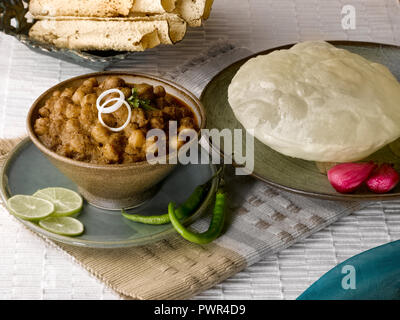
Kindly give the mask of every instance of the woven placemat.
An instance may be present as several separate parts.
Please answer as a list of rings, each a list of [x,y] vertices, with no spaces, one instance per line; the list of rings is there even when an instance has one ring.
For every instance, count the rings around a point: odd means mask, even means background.
[[[349,216],[344,217],[352,209],[332,213],[333,204],[328,204],[330,210],[319,214],[317,205],[315,211],[299,210],[308,212],[307,227],[304,238],[318,229],[310,221],[324,222],[320,228],[337,219],[336,213],[343,218],[332,228],[327,228],[304,241],[295,244],[289,249],[279,250],[300,240],[294,232],[296,214],[286,211],[286,207],[293,208],[284,194],[277,194],[273,200],[264,197],[265,193],[272,194],[276,191],[250,178],[238,181],[244,181],[243,190],[236,184],[237,192],[233,194],[231,213],[234,221],[253,225],[253,233],[291,235],[292,242],[283,242],[284,246],[272,246],[259,251],[251,261],[247,261],[247,269],[221,285],[216,286],[202,297],[217,298],[293,298],[315,279],[337,263],[352,255],[400,236],[399,201],[383,205],[378,203]],[[218,0],[215,4],[212,18],[205,27],[191,32],[185,40],[175,48],[158,49],[122,63],[120,68],[135,66],[138,70],[155,74],[167,70],[179,60],[183,61],[188,57],[197,55],[204,43],[224,36],[236,40],[242,45],[256,51],[303,39],[348,39],[399,43],[399,11],[396,1],[355,1],[359,26],[356,30],[344,31],[339,25],[342,1],[334,0],[327,3],[317,3],[313,0],[281,2],[252,0],[248,2],[244,1]],[[24,232],[18,232],[19,228],[11,223],[2,225],[4,237],[15,231],[19,236],[13,236],[7,249],[7,241],[2,247],[4,266],[2,278],[3,296],[16,297],[83,297],[87,298],[103,296],[101,287],[87,284],[78,267],[72,274],[64,274],[69,266],[65,259],[44,246],[33,253],[27,244],[34,241]],[[0,97],[3,107],[0,111],[2,119],[0,134],[6,137],[24,133],[26,111],[33,99],[41,92],[59,81],[85,72],[85,69],[35,55],[15,42],[4,41],[0,49],[0,69],[4,75],[0,92]],[[9,88],[22,93],[14,97],[6,94]],[[28,276],[24,272],[27,259],[31,259]],[[279,209],[284,217],[276,215],[270,205]],[[269,256],[260,263],[253,265],[261,256]],[[12,218],[4,217],[3,222],[8,223]],[[283,224],[276,226],[280,218]]]
[[[295,221],[302,218],[298,215],[302,209],[294,202],[284,197],[274,189],[268,188],[263,191],[264,197],[280,200],[272,202],[273,206],[286,201],[286,212],[273,211],[270,217],[273,221],[268,222],[268,210],[263,213],[263,218],[257,218],[257,213],[248,209],[247,205],[237,206],[237,200],[231,208],[231,212],[255,221],[243,225],[247,228],[252,226],[260,233],[265,233],[264,237],[252,238],[245,230],[238,227],[234,221],[235,217],[231,214],[227,233],[213,244],[205,245],[198,245],[190,243],[176,235],[149,245],[138,247],[114,249],[100,249],[76,247],[46,240],[49,243],[62,249],[83,267],[106,284],[112,289],[126,298],[139,299],[182,299],[191,297],[241,271],[248,265],[257,261],[265,254],[276,251],[321,228],[340,216],[350,212],[359,205],[355,203],[346,206],[340,205],[330,219],[307,212],[308,219],[302,223]],[[9,152],[21,139],[0,139],[1,166]],[[263,201],[255,195],[251,197],[252,206],[256,207],[263,212],[267,202]],[[237,179],[232,172],[228,176],[228,185],[237,187],[242,186],[245,181],[241,181],[235,186],[232,179]],[[228,192],[232,201],[236,196],[235,191],[229,187]],[[206,221],[199,221],[196,225],[199,229]],[[263,238],[270,234],[270,242],[264,242]],[[255,182],[251,177],[244,177],[250,183]],[[291,213],[297,216],[294,220],[288,217]],[[289,225],[292,229],[292,234],[285,230]]]
[[[83,267],[122,296],[134,299],[181,299],[191,297],[213,286],[258,261],[266,255],[277,252],[323,228],[339,218],[361,207],[359,202],[338,202],[306,198],[301,196],[277,190],[249,176],[235,176],[231,167],[226,174],[227,192],[229,196],[229,212],[226,233],[210,245],[198,245],[190,243],[176,235],[153,244],[140,247],[113,249],[100,249],[76,247],[59,243],[53,243],[71,256]],[[242,57],[249,55],[249,51],[224,41],[217,41],[214,45],[196,57],[163,76],[179,82],[198,95],[217,71]],[[5,155],[18,139],[8,140],[3,138],[0,142],[0,153]],[[210,220],[206,217],[199,220],[193,225],[195,229],[201,230],[207,227]]]

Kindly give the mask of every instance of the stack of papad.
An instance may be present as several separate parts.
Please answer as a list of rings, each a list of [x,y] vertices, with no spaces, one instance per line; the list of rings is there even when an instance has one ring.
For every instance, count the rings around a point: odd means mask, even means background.
[[[52,44],[58,47],[79,50],[143,51],[161,44],[173,44],[183,39],[186,32],[186,26],[200,26],[204,20],[209,17],[213,0],[30,0],[29,11],[33,16],[37,20],[30,30],[29,36],[39,41]]]

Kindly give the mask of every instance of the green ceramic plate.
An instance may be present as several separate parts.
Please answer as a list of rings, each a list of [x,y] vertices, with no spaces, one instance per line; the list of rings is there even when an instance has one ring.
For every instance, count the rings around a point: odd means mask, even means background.
[[[83,235],[76,237],[69,237],[57,235],[40,228],[37,224],[19,219],[25,226],[41,235],[53,240],[72,245],[101,248],[111,248],[141,245],[153,242],[165,238],[175,232],[171,225],[157,226],[152,226],[136,223],[123,218],[119,212],[103,210],[92,206],[85,202],[82,210],[78,217],[85,227],[85,231]],[[52,186],[65,187],[77,191],[77,186],[56,169],[27,138],[13,150],[5,164],[1,177],[1,196],[5,201],[10,197],[17,194],[32,194],[39,189]],[[142,206],[128,211],[129,213],[154,214],[165,213],[170,200],[180,203],[186,199],[196,187],[209,179],[215,172],[215,167],[211,165],[187,165],[178,167],[163,183],[157,195]],[[192,217],[187,222],[193,221],[201,215],[212,201],[216,186],[215,180],[204,203]]]
[[[345,195],[337,193],[331,186],[325,174],[320,173],[315,162],[306,161],[285,156],[271,149],[255,139],[255,161],[254,176],[272,185],[286,190],[306,195],[330,199],[345,200],[387,200],[400,197],[400,185],[390,194],[379,195],[373,194],[364,189],[355,194]],[[227,97],[227,89],[232,79],[242,64],[252,57],[261,54],[266,54],[275,50],[290,48],[292,44],[265,51],[244,59],[233,64],[216,75],[204,90],[201,96],[201,100],[206,109],[207,119],[207,128],[227,129],[244,129],[236,119],[230,107]],[[370,60],[385,64],[399,80],[400,78],[400,47],[373,43],[332,41],[331,43],[339,47],[361,55]],[[380,150],[368,158],[373,160],[393,163],[400,170],[400,140]],[[242,150],[246,150],[244,140]],[[223,145],[218,151],[223,152]],[[214,149],[218,149],[214,144]]]

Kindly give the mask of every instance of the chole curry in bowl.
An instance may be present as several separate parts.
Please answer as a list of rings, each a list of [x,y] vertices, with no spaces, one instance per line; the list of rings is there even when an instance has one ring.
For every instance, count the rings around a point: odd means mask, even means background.
[[[148,161],[150,155],[154,158],[161,151],[167,158],[184,146],[196,141],[178,139],[179,134],[186,130],[198,133],[205,125],[205,116],[203,108],[197,98],[185,89],[169,81],[146,75],[114,72],[101,72],[74,78],[63,82],[48,90],[35,101],[28,115],[28,132],[33,142],[49,159],[56,167],[77,184],[80,192],[91,204],[108,209],[120,209],[138,205],[153,195],[160,181],[170,173],[176,164],[170,163],[152,163]],[[165,135],[165,150],[158,150],[159,143],[157,135],[151,135],[154,131]]]
[[[146,152],[153,152],[155,141],[145,138],[150,129],[159,129],[164,131],[168,137],[169,121],[176,121],[179,134],[182,130],[189,129],[198,130],[197,121],[191,109],[180,100],[167,93],[162,85],[155,86],[145,83],[131,84],[126,82],[118,76],[107,76],[100,84],[95,77],[87,78],[78,88],[68,87],[62,90],[55,90],[52,95],[38,111],[39,116],[34,123],[34,132],[45,146],[60,155],[76,160],[99,164],[111,164],[132,163],[146,161]],[[116,89],[123,93],[125,101],[138,100],[130,104],[132,114],[128,123],[124,126],[128,117],[128,108],[120,108],[112,113],[106,113],[101,115],[104,124],[99,120],[96,102],[100,95],[110,90],[110,94],[104,98],[105,102],[114,98],[118,98],[118,93]],[[111,130],[121,128],[118,132]]]

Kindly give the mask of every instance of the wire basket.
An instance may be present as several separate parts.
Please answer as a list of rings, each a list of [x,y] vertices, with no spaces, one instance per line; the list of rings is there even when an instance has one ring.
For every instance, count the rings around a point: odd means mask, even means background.
[[[104,51],[91,51],[89,52],[58,48],[53,45],[39,42],[29,37],[29,30],[34,21],[29,19],[28,10],[29,0],[0,0],[0,31],[1,31],[16,38],[33,51],[44,54],[66,61],[74,63],[96,70],[102,70],[110,65],[126,58],[130,53],[126,52]]]

